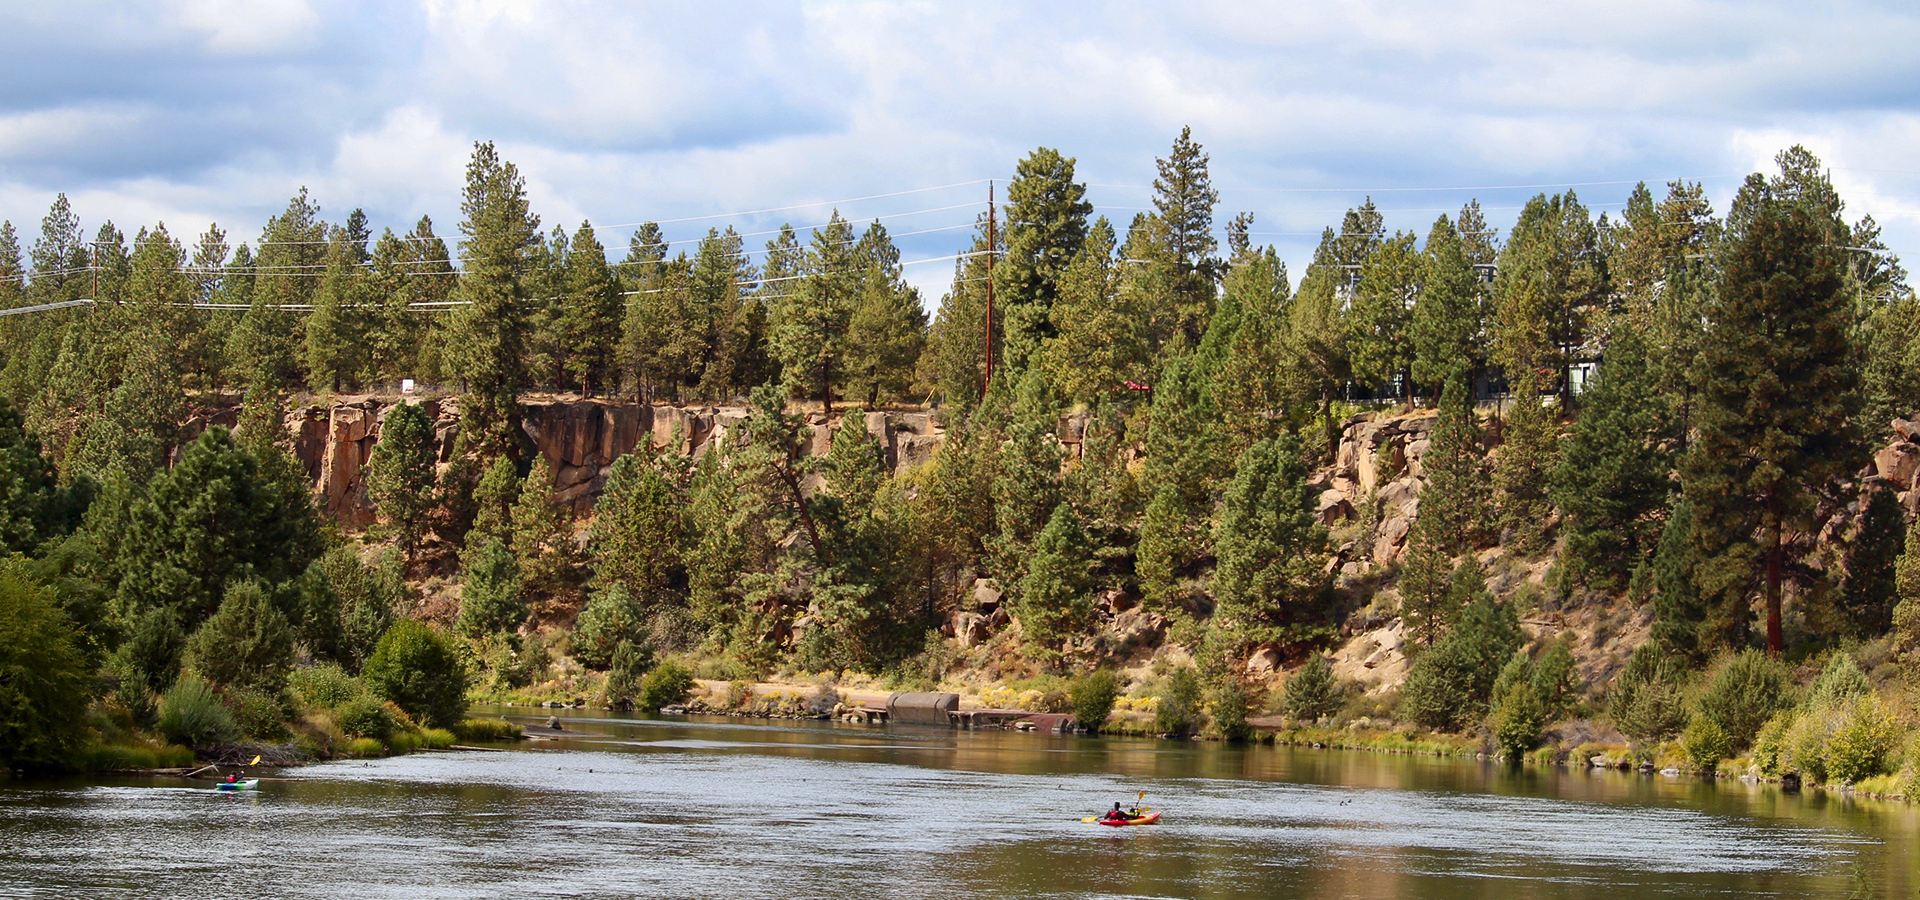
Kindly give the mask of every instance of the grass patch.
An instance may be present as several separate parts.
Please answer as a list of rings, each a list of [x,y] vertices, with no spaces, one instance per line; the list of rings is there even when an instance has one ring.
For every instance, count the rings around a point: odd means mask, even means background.
[[[502,719],[469,718],[458,724],[452,731],[461,740],[477,742],[494,741],[511,741],[523,739],[524,734],[522,727],[515,723]]]
[[[364,737],[351,740],[346,746],[346,755],[351,758],[359,759],[378,758],[387,755],[387,747],[378,740],[373,738]]]
[[[196,759],[191,749],[180,745],[149,743],[119,743],[108,745],[98,745],[88,748],[77,761],[80,768],[87,771],[148,770],[153,769],[190,767]]]
[[[431,728],[423,731],[420,736],[420,744],[423,749],[442,750],[450,748],[455,742],[456,738],[453,732],[445,729]]]

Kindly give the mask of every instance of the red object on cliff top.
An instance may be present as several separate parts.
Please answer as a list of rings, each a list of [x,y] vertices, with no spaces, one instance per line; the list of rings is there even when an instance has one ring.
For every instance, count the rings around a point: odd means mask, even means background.
[[[1139,383],[1130,380],[1126,380],[1122,383],[1129,391],[1147,392],[1151,392],[1153,387]]]

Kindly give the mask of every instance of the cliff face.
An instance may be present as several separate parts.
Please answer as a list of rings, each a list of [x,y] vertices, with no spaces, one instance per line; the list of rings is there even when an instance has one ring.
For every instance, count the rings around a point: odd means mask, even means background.
[[[748,417],[746,407],[653,406],[591,400],[528,400],[522,404],[523,429],[535,448],[553,465],[555,498],[570,505],[576,514],[587,514],[602,491],[614,460],[646,444],[697,457],[722,441]],[[367,497],[364,472],[387,414],[401,401],[376,397],[362,397],[294,409],[284,421],[295,455],[306,469],[324,509],[344,524],[362,526],[374,522],[374,511]],[[828,420],[817,413],[808,420],[813,433],[805,449],[812,456],[829,452],[834,431],[853,422],[878,437],[892,471],[931,461],[945,435],[928,412],[872,412]],[[460,420],[457,398],[430,398],[416,401],[434,422],[436,447],[441,465],[450,462]],[[201,424],[231,424],[232,415],[210,417]]]

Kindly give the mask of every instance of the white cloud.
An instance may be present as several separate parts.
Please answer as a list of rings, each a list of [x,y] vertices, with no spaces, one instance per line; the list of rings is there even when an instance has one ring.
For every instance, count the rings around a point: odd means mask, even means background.
[[[305,0],[175,0],[176,12],[182,24],[202,34],[209,49],[221,53],[255,53],[304,42],[320,22],[320,18]]]

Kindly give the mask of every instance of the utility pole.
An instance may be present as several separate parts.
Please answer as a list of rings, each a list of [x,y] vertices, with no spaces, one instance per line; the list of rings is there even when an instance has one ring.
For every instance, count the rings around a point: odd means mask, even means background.
[[[994,321],[994,302],[992,272],[996,243],[995,220],[994,185],[991,179],[989,185],[989,196],[987,240],[987,267],[985,334],[985,377],[983,381],[983,398],[990,384],[993,373],[994,363],[993,333]]]

